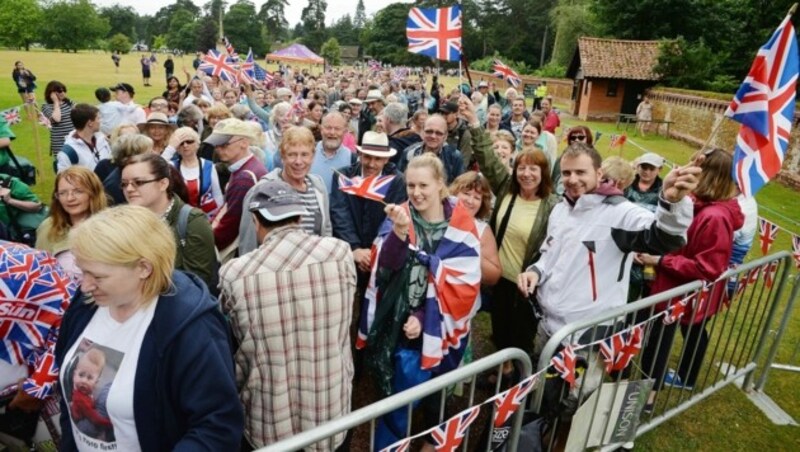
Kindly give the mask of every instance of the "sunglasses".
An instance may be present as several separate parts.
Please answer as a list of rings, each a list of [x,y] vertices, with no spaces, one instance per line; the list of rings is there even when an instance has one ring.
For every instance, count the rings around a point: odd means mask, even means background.
[[[569,141],[585,141],[587,137],[584,135],[573,135],[568,138]]]
[[[122,180],[120,184],[120,189],[124,190],[130,185],[137,189],[147,184],[161,180],[162,179],[153,179],[149,180],[132,180],[128,181]]]
[[[191,145],[195,143],[197,141],[193,140],[185,140],[187,141],[183,141],[179,144],[179,148],[181,146],[187,145]]]

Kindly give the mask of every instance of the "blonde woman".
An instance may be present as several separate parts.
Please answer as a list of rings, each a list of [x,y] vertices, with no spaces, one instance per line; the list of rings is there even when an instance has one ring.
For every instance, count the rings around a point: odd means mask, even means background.
[[[225,321],[215,300],[197,277],[174,270],[176,246],[171,229],[147,208],[136,206],[120,206],[97,213],[70,232],[70,246],[83,275],[78,301],[72,303],[63,318],[56,348],[56,360],[60,369],[62,450],[78,450],[78,444],[97,444],[97,450],[238,450],[243,431],[243,415],[237,392]],[[88,397],[82,395],[84,410],[94,410],[97,418],[88,426],[70,407],[78,398],[74,386],[92,387]],[[105,359],[96,359],[97,365],[79,375],[75,370],[89,350],[98,350]]]

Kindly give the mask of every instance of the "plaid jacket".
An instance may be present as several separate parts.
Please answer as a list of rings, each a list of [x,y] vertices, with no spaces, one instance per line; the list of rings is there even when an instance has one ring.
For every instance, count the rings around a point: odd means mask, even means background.
[[[227,263],[220,271],[221,298],[224,309],[231,317],[233,331],[241,346],[235,355],[237,383],[246,414],[245,434],[252,445],[258,448],[292,436],[350,412],[353,369],[349,332],[356,282],[356,273],[350,246],[338,239],[308,235],[296,224],[272,230],[259,248]],[[345,432],[313,446],[307,450],[333,450],[344,441]]]

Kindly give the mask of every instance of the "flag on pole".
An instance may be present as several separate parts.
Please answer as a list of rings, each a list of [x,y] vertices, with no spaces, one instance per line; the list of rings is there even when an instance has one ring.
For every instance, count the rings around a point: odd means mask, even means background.
[[[304,101],[301,94],[298,94],[292,104],[291,107],[287,113],[287,117],[291,118],[292,117],[302,118],[306,114],[306,109]]]
[[[780,171],[788,147],[795,108],[796,86],[800,65],[798,61],[798,45],[791,19],[788,14],[767,43],[760,48],[748,74],[724,114],[741,124],[735,147],[734,156],[733,176],[742,192],[747,196],[752,196]]]
[[[776,237],[779,230],[778,226],[768,221],[763,218],[759,218],[759,237],[762,254],[767,255]]]
[[[232,44],[227,37],[223,37],[224,45],[226,49],[228,55],[234,63],[239,61],[239,57],[234,48]]]
[[[461,5],[455,5],[447,8],[411,8],[408,15],[406,32],[409,44],[409,52],[423,55],[445,61],[461,61],[461,42],[462,37],[461,22]]]
[[[610,142],[609,146],[611,149],[619,147],[623,147],[627,139],[627,137],[624,133],[620,135],[611,135],[610,138]]]
[[[202,57],[202,62],[198,68],[211,76],[217,76],[221,79],[232,83],[236,83],[236,70],[233,65],[233,63],[228,56],[222,54],[214,50],[209,50],[207,54]]]
[[[498,59],[494,59],[494,64],[493,68],[494,72],[493,75],[510,83],[515,88],[519,87],[522,81],[518,73]]]

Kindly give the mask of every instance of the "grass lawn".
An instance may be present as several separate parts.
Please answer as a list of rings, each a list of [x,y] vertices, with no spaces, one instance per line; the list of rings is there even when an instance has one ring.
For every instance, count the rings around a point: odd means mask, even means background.
[[[644,436],[637,444],[639,450],[755,450],[769,448],[780,450],[800,450],[800,428],[774,426],[739,390],[729,387],[669,423]],[[136,89],[136,100],[143,105],[163,91],[164,73],[160,65],[155,67],[152,78],[153,87],[143,88],[138,61],[140,54],[123,55],[120,73],[116,73],[108,53],[87,53],[69,54],[39,51],[29,52],[0,51],[0,67],[6,68],[7,76],[0,79],[0,111],[21,103],[9,74],[16,60],[22,60],[38,78],[37,100],[42,103],[44,88],[49,80],[59,80],[67,86],[69,97],[75,101],[96,104],[93,92],[99,86],[111,86],[121,81],[131,83]],[[44,164],[39,165],[39,182],[33,189],[44,200],[50,199],[54,176],[50,158],[47,154],[49,147],[49,132],[34,121],[26,121],[11,128],[18,137],[11,145],[15,152],[37,163],[35,140],[37,134]],[[758,194],[757,199],[761,207],[760,215],[790,231],[800,233],[800,194],[773,182]],[[657,136],[635,137],[631,129],[628,142],[622,151],[622,157],[632,160],[646,150],[656,152],[674,162],[685,163],[695,149],[683,143]],[[800,420],[800,375],[773,371],[765,391],[795,419]],[[619,132],[613,123],[591,122],[588,127],[603,134],[596,147],[606,156],[619,153],[609,149],[609,135]],[[492,352],[488,340],[488,317],[482,313],[476,320],[476,354],[481,355]],[[795,314],[777,360],[786,362],[795,343],[800,340],[800,318]],[[791,250],[790,236],[782,230],[772,250]],[[176,59],[176,71],[180,76],[182,65],[191,68],[192,55]],[[443,81],[448,88],[456,86],[458,79],[444,77]],[[564,117],[564,125],[575,125],[581,122]],[[756,242],[752,255],[761,256]]]

